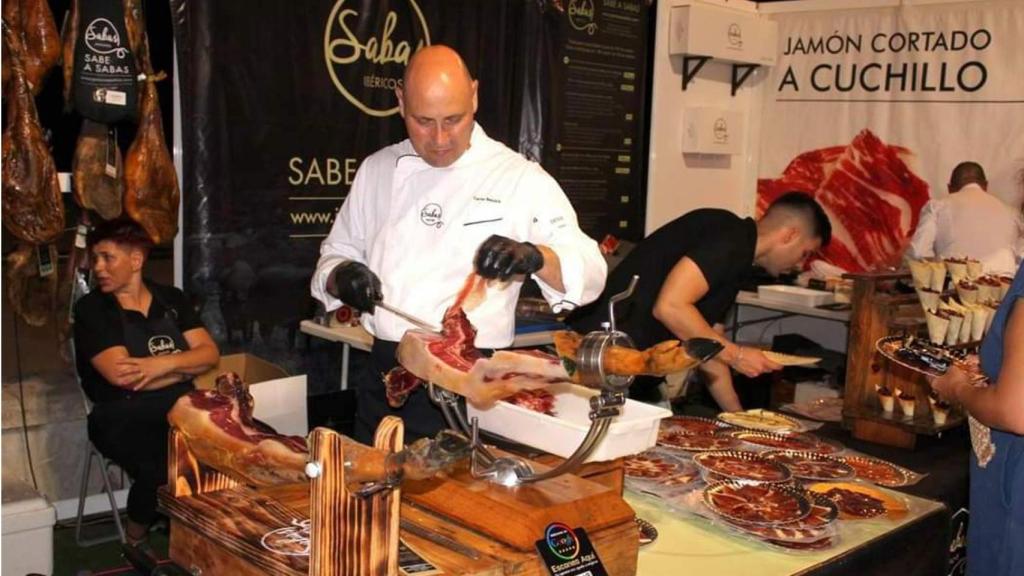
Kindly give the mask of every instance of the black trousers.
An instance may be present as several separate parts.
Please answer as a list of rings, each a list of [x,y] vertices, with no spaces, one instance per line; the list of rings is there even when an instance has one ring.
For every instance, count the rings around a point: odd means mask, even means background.
[[[390,415],[397,416],[403,419],[405,427],[405,442],[410,443],[420,438],[434,436],[447,425],[440,408],[431,402],[427,387],[419,387],[411,393],[406,402],[401,408],[391,408],[387,402],[383,377],[388,371],[397,366],[396,354],[397,342],[375,340],[371,350],[370,360],[368,369],[357,377],[356,382],[357,387],[356,394],[357,402],[355,424],[355,439],[365,444],[372,445],[376,428],[384,417]]]
[[[159,390],[136,394],[126,398],[99,403],[94,406],[88,417],[88,431],[89,439],[103,455],[112,460],[133,479],[127,502],[128,519],[143,525],[150,525],[157,518],[157,488],[167,482],[167,450],[169,426],[167,420],[167,414],[178,398],[192,390],[191,383],[181,383]]]

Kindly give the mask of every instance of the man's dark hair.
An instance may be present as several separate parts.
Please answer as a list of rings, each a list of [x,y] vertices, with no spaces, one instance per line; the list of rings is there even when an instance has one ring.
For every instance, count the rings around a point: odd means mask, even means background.
[[[806,193],[797,191],[790,191],[777,198],[769,207],[765,214],[766,218],[777,212],[790,213],[803,219],[808,225],[812,237],[820,239],[822,248],[828,245],[831,239],[832,227],[827,215],[819,203]]]
[[[977,184],[983,187],[987,187],[987,179],[984,170],[980,164],[970,161],[959,163],[953,170],[950,177],[949,188],[951,192],[955,192],[969,184]]]
[[[87,244],[90,249],[102,241],[109,241],[122,246],[141,249],[147,256],[153,244],[146,232],[135,222],[126,218],[121,218],[113,220],[101,222],[90,231],[87,237]]]

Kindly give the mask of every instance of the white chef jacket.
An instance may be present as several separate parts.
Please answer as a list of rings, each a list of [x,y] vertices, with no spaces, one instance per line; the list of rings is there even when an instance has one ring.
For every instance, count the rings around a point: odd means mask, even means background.
[[[930,258],[967,257],[981,261],[986,272],[1002,272],[1013,274],[1022,255],[1021,226],[1020,216],[999,199],[976,184],[969,184],[943,198],[931,200],[924,208],[909,248],[909,255],[914,258]]]
[[[330,233],[321,246],[321,255],[311,282],[311,293],[331,311],[341,306],[341,302],[326,292],[327,277],[338,264],[351,259],[364,263],[380,278],[385,302],[419,318],[438,324],[473,270],[473,258],[480,244],[493,234],[550,247],[559,257],[565,293],[559,292],[535,276],[546,300],[558,310],[584,305],[596,299],[603,289],[608,267],[595,241],[582,232],[571,204],[555,180],[539,166],[491,138],[475,123],[469,148],[452,166],[438,168],[430,166],[417,155],[409,140],[384,148],[367,158],[358,170],[348,197],[340,209]],[[506,348],[514,338],[515,309],[522,281],[491,282],[484,302],[466,313],[478,331],[476,346],[483,348]],[[362,325],[377,338],[398,342],[411,323],[378,307],[372,315],[362,314]]]

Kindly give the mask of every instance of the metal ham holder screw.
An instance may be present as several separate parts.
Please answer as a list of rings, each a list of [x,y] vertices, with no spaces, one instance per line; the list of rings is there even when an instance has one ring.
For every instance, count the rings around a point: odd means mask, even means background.
[[[477,417],[468,422],[458,406],[459,395],[430,383],[428,389],[432,401],[439,405],[450,427],[467,435],[472,442],[471,475],[476,478],[484,478],[507,487],[531,483],[560,476],[576,470],[593,451],[604,437],[612,421],[620,414],[625,401],[625,394],[633,380],[633,376],[605,375],[602,359],[605,350],[611,346],[636,347],[628,335],[616,330],[614,308],[616,304],[632,296],[639,278],[634,274],[626,290],[610,298],[608,306],[609,321],[602,324],[603,330],[592,331],[584,336],[578,350],[576,368],[579,372],[582,385],[602,391],[590,399],[591,410],[589,414],[591,425],[585,437],[572,455],[559,465],[544,472],[537,474],[526,460],[514,457],[497,457],[481,442]]]

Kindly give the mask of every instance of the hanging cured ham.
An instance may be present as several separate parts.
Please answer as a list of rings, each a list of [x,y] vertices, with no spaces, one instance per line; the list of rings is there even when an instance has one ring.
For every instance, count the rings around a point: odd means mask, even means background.
[[[140,123],[136,137],[128,152],[125,162],[126,193],[124,200],[124,211],[145,229],[153,242],[158,245],[171,241],[177,233],[177,221],[180,193],[172,159],[166,146],[160,110],[155,85],[156,78],[150,76],[144,84]]]
[[[121,215],[125,185],[123,177],[124,173],[122,155],[116,141],[110,134],[107,126],[84,118],[76,147],[73,162],[74,198],[82,208],[94,211],[104,220],[113,219]]]
[[[33,94],[38,94],[41,89],[43,81],[49,70],[57,64],[61,55],[61,39],[47,0],[6,0],[3,4],[3,17],[17,37],[18,41],[22,48],[22,56],[26,77]]]
[[[7,275],[5,279],[9,300],[16,313],[30,326],[43,326],[53,316],[55,309],[58,275],[56,271],[57,253],[55,245],[51,244],[41,248],[50,265],[47,275],[42,275],[40,271],[39,251],[35,246],[20,243],[16,250],[6,257],[7,263]]]
[[[55,165],[43,136],[21,58],[21,52],[13,31],[5,23],[3,27],[4,42],[7,46],[11,71],[8,98],[8,124],[3,132],[2,155],[2,193],[3,223],[8,230],[22,241],[33,244],[46,244],[57,238],[64,229],[64,209]]]

